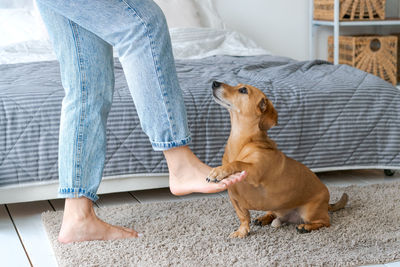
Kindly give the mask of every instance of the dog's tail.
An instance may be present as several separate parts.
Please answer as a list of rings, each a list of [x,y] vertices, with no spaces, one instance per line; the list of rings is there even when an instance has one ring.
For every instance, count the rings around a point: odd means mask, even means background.
[[[333,212],[341,209],[344,208],[348,201],[348,195],[345,193],[343,193],[343,194],[339,201],[333,204],[329,204],[328,211],[332,211]]]

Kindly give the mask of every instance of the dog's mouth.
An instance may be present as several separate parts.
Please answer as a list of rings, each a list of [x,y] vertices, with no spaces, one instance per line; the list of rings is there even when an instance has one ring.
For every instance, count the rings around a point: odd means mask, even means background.
[[[222,94],[222,90],[218,90],[217,88],[217,90],[213,90],[213,96],[215,101],[222,106],[228,109],[229,110],[236,110],[236,109],[230,102],[223,98]]]

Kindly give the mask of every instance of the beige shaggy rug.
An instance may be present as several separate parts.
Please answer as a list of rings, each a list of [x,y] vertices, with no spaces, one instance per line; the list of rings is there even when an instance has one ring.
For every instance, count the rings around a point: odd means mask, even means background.
[[[332,226],[307,234],[299,234],[293,225],[284,226],[278,229],[267,226],[263,227],[252,225],[250,235],[244,239],[228,239],[229,234],[237,228],[239,223],[228,198],[206,198],[187,201],[126,205],[96,209],[99,217],[110,223],[134,228],[143,234],[142,238],[111,241],[97,241],[67,244],[58,244],[57,237],[63,212],[45,212],[42,218],[58,262],[60,266],[348,266],[372,264],[400,261],[400,182],[376,185],[341,187],[330,187],[331,201],[336,201],[344,191],[349,195],[349,202],[346,208],[331,214]],[[253,220],[261,212],[251,212]]]

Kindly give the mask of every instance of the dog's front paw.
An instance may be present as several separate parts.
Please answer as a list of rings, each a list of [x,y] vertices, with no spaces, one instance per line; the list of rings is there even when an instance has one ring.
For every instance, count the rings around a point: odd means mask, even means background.
[[[249,229],[240,229],[240,228],[236,231],[231,233],[229,237],[232,238],[242,238],[246,237],[249,233]]]
[[[213,168],[206,179],[208,183],[209,182],[219,183],[217,182],[219,182],[228,176],[232,174],[232,172],[225,167],[223,166],[218,166],[220,167]]]

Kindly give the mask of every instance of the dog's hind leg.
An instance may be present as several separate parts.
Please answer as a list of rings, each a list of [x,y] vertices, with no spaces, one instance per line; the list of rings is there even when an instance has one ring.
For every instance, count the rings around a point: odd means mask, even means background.
[[[330,227],[330,218],[328,212],[328,203],[324,201],[323,203],[317,203],[313,202],[309,203],[302,207],[300,213],[303,220],[305,224],[299,224],[296,228],[299,233],[308,233],[312,231],[312,230],[316,230],[322,227]]]
[[[264,215],[255,219],[253,223],[256,225],[263,226],[270,224],[274,221],[277,217],[275,213],[271,211],[269,211]]]

